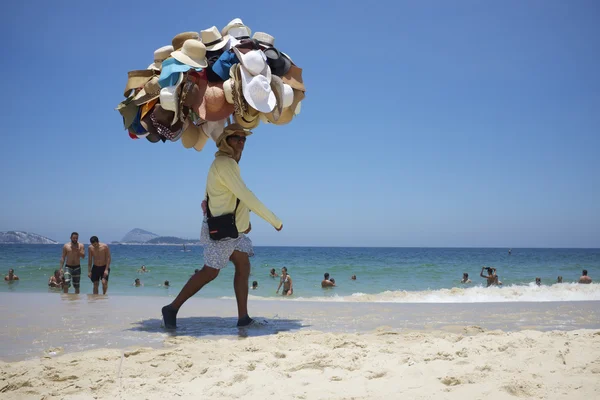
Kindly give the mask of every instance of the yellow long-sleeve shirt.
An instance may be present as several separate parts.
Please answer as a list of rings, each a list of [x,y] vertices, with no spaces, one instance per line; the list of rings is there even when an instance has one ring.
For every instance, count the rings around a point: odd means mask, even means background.
[[[239,232],[244,232],[249,227],[250,219],[249,214],[250,210],[278,229],[282,226],[282,222],[247,188],[241,177],[238,163],[232,158],[225,156],[217,156],[208,171],[207,186],[207,192],[210,200],[209,207],[212,216],[218,216],[234,212],[236,204],[236,200],[240,198],[240,203],[237,209],[236,216],[236,224]]]

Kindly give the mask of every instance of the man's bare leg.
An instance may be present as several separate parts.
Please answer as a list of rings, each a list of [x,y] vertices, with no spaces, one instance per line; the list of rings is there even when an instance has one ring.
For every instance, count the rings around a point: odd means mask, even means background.
[[[248,314],[247,306],[249,287],[248,280],[250,272],[250,261],[247,253],[235,250],[230,258],[235,267],[234,282],[234,290],[235,292],[238,310],[238,326],[240,323],[245,326],[244,320],[249,319]]]
[[[170,305],[176,310],[177,310],[191,297],[199,291],[202,287],[216,278],[219,274],[219,270],[208,266],[204,265],[202,269],[191,277],[182,289],[176,298]]]
[[[108,281],[106,279],[102,279],[103,294],[105,295],[107,291],[108,285]]]
[[[64,284],[63,285],[63,291],[66,295],[68,293],[69,287],[68,285]]]
[[[99,282],[100,281],[97,281],[93,282],[93,294],[98,294]]]

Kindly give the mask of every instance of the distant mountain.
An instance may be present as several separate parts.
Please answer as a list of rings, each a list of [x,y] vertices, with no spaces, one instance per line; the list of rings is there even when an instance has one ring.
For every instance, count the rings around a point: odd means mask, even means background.
[[[154,238],[146,242],[146,244],[195,244],[199,241],[197,240],[183,239],[181,238],[169,236],[162,236],[160,237]]]
[[[157,234],[137,228],[135,228],[126,234],[121,241],[123,243],[144,243],[155,238],[160,237]]]
[[[5,232],[0,232],[0,244],[58,244],[58,242],[41,235],[37,234],[20,231],[9,231]]]

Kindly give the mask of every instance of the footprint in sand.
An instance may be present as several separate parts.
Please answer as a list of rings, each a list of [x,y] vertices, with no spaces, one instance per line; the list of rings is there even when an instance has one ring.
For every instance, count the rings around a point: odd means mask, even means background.
[[[461,380],[455,377],[449,377],[447,376],[443,378],[439,378],[441,383],[447,386],[456,386],[462,384]]]

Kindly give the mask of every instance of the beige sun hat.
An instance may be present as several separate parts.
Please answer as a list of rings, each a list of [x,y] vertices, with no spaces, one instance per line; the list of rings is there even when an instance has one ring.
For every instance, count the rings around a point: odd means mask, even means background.
[[[192,123],[188,123],[187,127],[185,129],[182,134],[181,138],[181,142],[184,148],[188,149],[194,147],[199,138],[199,134],[202,133],[201,128],[197,126]]]
[[[170,56],[174,49],[172,45],[167,46],[163,46],[159,48],[154,51],[154,62],[148,66],[147,70],[148,69],[159,71],[161,70],[163,61]]]
[[[201,31],[201,41],[205,46],[207,51],[216,51],[224,48],[228,45],[230,40],[230,35],[224,35],[223,37],[216,27],[217,26],[211,26],[213,27]]]
[[[259,43],[259,44],[265,47],[274,47],[275,42],[275,38],[273,36],[263,32],[255,32],[251,39],[256,39]]]
[[[189,31],[191,32],[184,32],[176,35],[172,40],[173,51],[175,51],[180,50],[185,42],[186,41],[192,39],[198,40],[199,36],[198,32],[193,32]]]
[[[159,97],[161,89],[158,76],[153,76],[135,96],[132,101],[137,107],[144,104]]]
[[[264,114],[268,121],[274,124],[280,117],[284,107],[284,100],[285,90],[283,81],[277,75],[273,75],[271,83],[271,89],[275,95],[276,101],[276,105],[271,112]]]
[[[208,64],[206,57],[206,47],[201,41],[194,39],[190,39],[185,41],[181,49],[182,50],[177,50],[171,53],[171,56],[180,62],[189,66],[200,68],[206,68]]]

